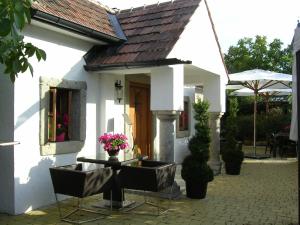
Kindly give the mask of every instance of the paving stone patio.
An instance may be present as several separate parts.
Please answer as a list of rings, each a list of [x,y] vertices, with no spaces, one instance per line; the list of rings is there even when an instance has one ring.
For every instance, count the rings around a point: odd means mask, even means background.
[[[226,175],[223,170],[221,175],[217,176],[214,181],[209,184],[207,198],[202,200],[195,200],[187,199],[184,194],[184,183],[180,178],[180,173],[177,174],[176,180],[182,187],[183,195],[171,203],[172,210],[165,214],[157,217],[142,215],[126,215],[115,212],[110,216],[98,221],[87,223],[88,224],[100,224],[115,225],[119,224],[130,225],[147,224],[164,225],[168,224],[203,225],[293,225],[298,224],[297,163],[295,159],[282,159],[250,160],[244,160],[241,175],[237,176]],[[52,205],[17,216],[11,216],[0,214],[0,225],[59,225],[68,224],[59,221],[56,205]],[[98,201],[99,196],[89,199],[89,203]],[[135,199],[140,198],[129,194],[128,198]],[[145,207],[144,210],[152,210]],[[167,203],[163,200],[163,204]]]

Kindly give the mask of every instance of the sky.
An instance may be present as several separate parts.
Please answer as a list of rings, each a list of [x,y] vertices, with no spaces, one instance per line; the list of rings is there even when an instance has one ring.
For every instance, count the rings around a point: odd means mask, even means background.
[[[267,37],[268,42],[271,42],[274,38],[278,38],[283,42],[285,47],[292,42],[294,31],[297,25],[297,20],[300,20],[300,0],[207,0],[211,12],[218,36],[222,50],[225,54],[227,52],[229,47],[236,45],[239,39],[246,37],[255,38],[256,35],[263,35]],[[97,0],[100,2],[112,8],[127,9],[129,8],[158,3],[159,0]],[[165,2],[171,0],[160,0],[159,2]]]

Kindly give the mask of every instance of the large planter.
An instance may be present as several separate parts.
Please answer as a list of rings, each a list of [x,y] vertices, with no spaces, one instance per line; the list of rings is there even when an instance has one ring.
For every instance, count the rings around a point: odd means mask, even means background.
[[[225,168],[226,174],[233,175],[238,175],[240,174],[241,166],[242,163],[241,163],[225,162]]]
[[[186,181],[186,194],[188,198],[197,199],[202,199],[206,197],[207,190],[207,186],[208,182],[200,182]]]

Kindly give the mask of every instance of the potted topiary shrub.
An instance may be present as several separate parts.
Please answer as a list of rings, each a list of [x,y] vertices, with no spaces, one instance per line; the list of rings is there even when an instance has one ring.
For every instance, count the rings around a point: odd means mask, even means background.
[[[227,174],[234,175],[239,175],[240,173],[242,163],[244,158],[244,154],[242,150],[242,145],[236,140],[237,128],[237,118],[238,106],[237,99],[235,98],[230,98],[229,101],[229,107],[228,114],[226,119],[226,123],[225,142],[223,147],[222,148],[222,158],[225,164],[225,170]]]
[[[183,160],[181,174],[182,178],[185,180],[186,186],[186,191],[187,197],[195,199],[202,199],[206,197],[207,186],[208,182],[212,181],[214,177],[212,169],[208,166],[207,162],[209,158],[210,131],[209,124],[209,118],[208,109],[209,105],[207,101],[199,101],[193,105],[195,116],[194,117],[196,121],[195,128],[195,134],[189,141],[188,147],[191,153]]]

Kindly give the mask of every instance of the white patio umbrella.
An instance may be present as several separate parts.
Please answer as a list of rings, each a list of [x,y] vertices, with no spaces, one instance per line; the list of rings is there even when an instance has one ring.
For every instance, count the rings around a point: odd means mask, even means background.
[[[285,74],[274,72],[258,69],[253,69],[255,70],[250,70],[238,73],[230,74],[229,77],[230,81],[236,81],[240,82],[240,84],[254,92],[254,105],[253,136],[254,157],[256,157],[256,122],[257,102],[257,97],[260,91],[264,89],[267,89],[272,87],[277,88],[289,87],[289,84],[292,80],[292,76],[288,74]]]
[[[265,101],[266,105],[266,113],[270,112],[269,111],[269,101],[271,97],[276,96],[283,96],[290,95],[292,92],[292,88],[272,88],[276,86],[274,84],[274,86],[258,91],[258,95],[263,97]],[[231,95],[236,96],[254,96],[254,91],[248,88],[243,88],[232,92]]]

